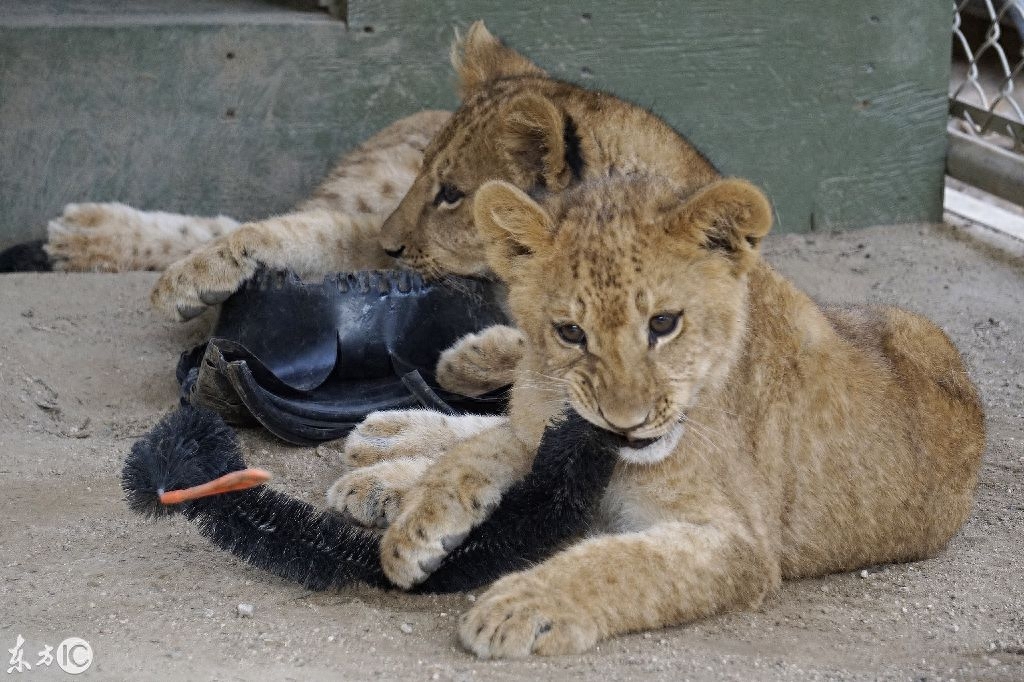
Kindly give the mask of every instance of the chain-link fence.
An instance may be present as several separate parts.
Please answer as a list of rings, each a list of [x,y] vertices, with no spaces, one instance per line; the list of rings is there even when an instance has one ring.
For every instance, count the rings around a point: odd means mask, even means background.
[[[962,129],[1000,147],[1024,154],[1024,37],[1024,0],[956,0],[954,5],[952,78],[950,84],[950,112],[959,122]]]

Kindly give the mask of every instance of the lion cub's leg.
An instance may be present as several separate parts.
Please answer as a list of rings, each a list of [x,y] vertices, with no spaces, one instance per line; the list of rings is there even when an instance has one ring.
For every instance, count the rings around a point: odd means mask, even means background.
[[[495,583],[460,620],[459,635],[464,646],[482,658],[523,657],[533,653],[548,655],[578,653],[590,648],[600,639],[617,634],[678,624],[729,610],[752,607],[780,583],[779,561],[754,539],[734,515],[712,523],[666,522],[639,533],[606,536],[585,540],[532,569],[509,575]]]
[[[79,203],[66,205],[62,214],[49,222],[46,249],[55,270],[117,272],[135,270],[161,270],[213,239],[223,236],[238,228],[239,222],[225,216],[201,217],[154,211],[141,211],[121,203]]]
[[[524,338],[519,330],[505,325],[494,325],[480,332],[467,334],[441,354],[436,370],[437,382],[447,390],[464,395],[475,397],[513,383],[517,365],[523,354]]]
[[[506,421],[471,438],[458,442],[429,467],[415,487],[407,491],[396,518],[385,533],[381,547],[382,567],[391,581],[398,586],[408,588],[426,578],[436,567],[447,553],[461,542],[471,529],[486,519],[507,488],[525,475],[531,464],[534,452],[520,441]]]
[[[427,468],[446,450],[460,441],[504,423],[505,417],[467,415],[451,416],[426,410],[397,410],[372,413],[348,435],[341,457],[346,472],[328,489],[327,504],[364,525],[382,527],[393,521],[406,492],[419,482]]]
[[[248,224],[170,266],[161,276],[151,294],[152,305],[173,319],[187,320],[203,312],[207,307],[221,303],[252,275],[261,264],[271,268],[292,269],[304,276],[315,276],[335,271],[386,268],[390,260],[375,243],[383,219],[376,215],[355,216],[324,210],[290,214]]]

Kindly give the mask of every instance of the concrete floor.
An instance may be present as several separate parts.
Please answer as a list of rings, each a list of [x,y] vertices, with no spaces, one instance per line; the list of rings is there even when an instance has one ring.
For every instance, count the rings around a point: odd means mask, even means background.
[[[105,679],[238,679],[561,680],[599,677],[604,680],[765,679],[1024,680],[1024,343],[1024,258],[990,243],[974,230],[928,225],[873,228],[845,234],[784,235],[767,240],[768,258],[806,290],[823,300],[892,302],[930,316],[946,329],[964,353],[987,408],[989,440],[973,515],[945,553],[934,560],[787,584],[757,612],[733,614],[678,628],[614,639],[583,656],[496,663],[476,660],[458,647],[454,625],[469,597],[419,597],[360,588],[314,594],[253,569],[214,549],[184,522],[149,524],[128,514],[117,485],[121,461],[134,440],[176,403],[173,369],[178,353],[203,337],[206,319],[179,326],[162,321],[148,307],[147,294],[155,275],[2,275],[0,279],[0,640],[5,650],[22,634],[32,679],[65,679],[56,666],[37,667],[37,651],[73,635],[90,641],[95,660],[87,675]],[[243,434],[249,460],[276,472],[279,486],[316,502],[338,471],[331,450],[286,447],[256,431]],[[240,602],[256,606],[253,618],[235,617]]]

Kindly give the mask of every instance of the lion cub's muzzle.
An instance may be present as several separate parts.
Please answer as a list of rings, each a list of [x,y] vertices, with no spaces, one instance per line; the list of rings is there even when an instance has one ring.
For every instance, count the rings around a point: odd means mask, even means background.
[[[675,424],[661,436],[653,438],[631,439],[617,432],[606,429],[601,429],[609,433],[609,439],[618,446],[618,457],[624,461],[635,464],[653,464],[661,461],[670,455],[676,448],[685,431],[685,424],[681,421]]]

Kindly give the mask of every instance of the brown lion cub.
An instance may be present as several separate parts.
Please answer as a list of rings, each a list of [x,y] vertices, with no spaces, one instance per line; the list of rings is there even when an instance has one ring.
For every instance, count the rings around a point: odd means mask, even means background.
[[[681,623],[720,612],[757,606],[783,580],[934,556],[968,516],[985,439],[982,406],[956,349],[939,328],[918,315],[886,306],[820,307],[758,257],[758,243],[771,229],[771,206],[760,191],[744,180],[724,179],[687,196],[666,181],[640,176],[598,179],[540,205],[510,183],[490,182],[478,190],[473,211],[492,267],[508,283],[510,306],[527,341],[510,417],[525,452],[533,452],[544,427],[567,403],[595,425],[622,435],[621,461],[602,505],[609,533],[582,541],[530,570],[512,574],[494,584],[460,621],[461,642],[480,657],[501,657],[581,652],[605,636]],[[387,534],[382,557],[390,574],[399,576],[426,509],[414,497]],[[460,481],[486,469],[491,451],[466,452],[463,476],[451,475],[449,499],[459,500]]]

